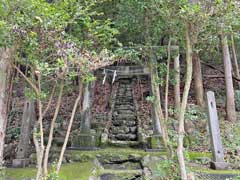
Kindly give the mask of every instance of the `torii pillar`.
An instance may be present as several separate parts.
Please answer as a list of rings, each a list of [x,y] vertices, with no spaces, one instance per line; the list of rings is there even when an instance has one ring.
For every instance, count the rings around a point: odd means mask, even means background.
[[[94,92],[94,87],[95,83],[93,82],[89,83],[86,83],[84,88],[84,92],[82,105],[81,122],[79,134],[73,135],[71,143],[72,144],[71,147],[72,149],[89,150],[95,150],[97,145],[97,140],[98,138],[95,133],[92,133],[91,128],[92,114],[91,110]]]

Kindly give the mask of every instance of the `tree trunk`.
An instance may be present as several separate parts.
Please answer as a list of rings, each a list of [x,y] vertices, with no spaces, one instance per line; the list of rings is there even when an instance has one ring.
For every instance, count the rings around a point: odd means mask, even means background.
[[[184,153],[183,142],[185,130],[184,129],[184,117],[186,109],[188,96],[191,84],[192,76],[192,46],[190,38],[189,30],[190,28],[190,24],[188,24],[186,28],[186,63],[187,67],[186,76],[186,80],[184,88],[182,100],[180,109],[179,118],[178,140],[178,145],[177,152],[179,164],[180,165],[181,177],[182,180],[187,180],[187,175],[184,158]]]
[[[229,50],[227,38],[227,37],[222,31],[221,38],[222,49],[223,55],[223,59],[225,76],[226,94],[226,106],[227,120],[233,122],[237,121],[236,120],[235,101],[234,100],[234,92],[232,76],[232,67]]]
[[[201,63],[199,57],[197,53],[193,53],[193,57],[192,57],[193,62],[193,66],[194,72],[193,70],[194,85],[194,89],[196,101],[199,106],[204,107],[204,93],[202,77]]]
[[[63,144],[59,158],[56,169],[56,173],[59,174],[59,173],[61,166],[64,154],[67,144],[70,134],[73,122],[77,108],[79,104],[80,101],[81,103],[82,91],[83,87],[82,82],[79,82],[79,93],[74,105],[71,116],[68,127],[64,142],[64,144]]]
[[[47,177],[48,173],[48,161],[50,149],[52,144],[54,129],[55,124],[59,111],[62,99],[63,92],[64,86],[64,80],[61,80],[60,89],[60,91],[58,95],[58,99],[57,102],[56,107],[53,118],[51,122],[49,135],[48,140],[48,141],[45,152],[44,159],[43,168],[44,172],[44,176]]]
[[[239,79],[240,79],[240,75],[238,63],[236,51],[235,46],[233,33],[231,33],[231,44],[232,50],[233,60],[233,64],[235,71],[235,76]],[[240,82],[237,82],[238,86],[239,90],[240,88]]]
[[[38,74],[38,78],[37,79],[38,85],[36,91],[38,98],[37,100],[38,104],[38,120],[35,124],[33,135],[33,138],[36,150],[37,160],[37,171],[36,180],[41,180],[43,175],[42,169],[43,170],[42,166],[44,154],[45,147],[44,144],[44,140],[43,123],[42,105],[41,96],[41,76],[42,75]]]
[[[169,121],[168,120],[168,100],[169,84],[169,74],[170,68],[171,52],[171,39],[170,37],[168,44],[168,51],[167,49],[168,53],[167,66],[166,78],[165,93],[165,122]]]
[[[178,118],[178,115],[180,111],[181,96],[180,93],[180,68],[179,57],[179,53],[174,59],[174,69],[175,73],[174,77],[175,81],[174,89],[174,93],[175,109],[175,117]]]
[[[3,50],[5,49],[0,49],[0,168],[3,166],[4,162],[3,152],[4,150],[4,141],[6,128],[7,120],[7,106],[8,108],[7,101],[7,95],[8,97],[7,91],[7,86],[9,74],[9,63],[10,59],[11,51],[10,49]]]

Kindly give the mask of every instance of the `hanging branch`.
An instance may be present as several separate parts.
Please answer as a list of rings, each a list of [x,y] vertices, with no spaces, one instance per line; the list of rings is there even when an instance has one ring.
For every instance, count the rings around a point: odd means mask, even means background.
[[[29,84],[33,89],[38,96],[39,94],[39,90],[35,84],[18,68],[20,67],[18,67],[14,64],[12,62],[12,67],[14,67],[17,71]]]

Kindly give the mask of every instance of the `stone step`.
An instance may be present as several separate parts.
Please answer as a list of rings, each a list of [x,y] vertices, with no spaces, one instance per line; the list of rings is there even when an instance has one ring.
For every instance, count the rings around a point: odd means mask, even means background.
[[[128,146],[133,147],[138,147],[140,143],[137,141],[124,141],[114,140],[110,139],[109,142],[110,145],[112,145],[120,147],[130,147]]]
[[[130,106],[134,107],[133,102],[134,101],[116,101],[115,104],[115,108],[119,107],[123,106],[121,107],[126,106]]]
[[[129,133],[130,131],[130,129],[126,126],[120,126],[116,127],[112,127],[110,130],[110,131],[112,134],[125,133]]]
[[[118,98],[117,101],[120,100],[120,101],[123,100],[132,100],[133,98],[128,95],[120,95],[115,97]]]
[[[128,94],[126,93],[131,94],[132,94],[132,90],[134,89],[130,88],[125,88],[123,89],[119,89],[117,92],[117,94]]]
[[[133,85],[131,84],[132,80],[133,79],[127,79],[121,80],[122,79],[118,80],[119,84],[119,88],[117,92],[116,97],[113,116],[112,119],[112,126],[110,127],[110,131],[109,138],[115,142],[115,145],[116,141],[123,142],[128,142],[137,141],[137,119],[134,105],[133,92]]]
[[[124,100],[120,101],[116,101],[115,104],[115,109],[116,107],[117,106],[132,106],[133,108],[134,104],[133,106],[133,101],[127,101]]]
[[[121,119],[131,119],[136,120],[136,118],[135,114],[131,113],[130,114],[124,113],[126,114],[114,114],[114,118]]]
[[[124,118],[116,118],[112,120],[115,121],[124,121],[125,124],[131,125],[131,126],[136,124],[135,121],[136,123],[136,118],[129,119],[128,117],[128,119]]]
[[[121,105],[115,106],[115,109],[122,110],[130,110],[128,109],[134,110],[134,107],[130,105],[125,105],[121,106],[123,105]]]
[[[135,126],[131,127],[123,126],[116,126],[118,127],[114,126],[116,127],[111,127],[110,131],[111,133],[117,135],[115,134],[122,133],[127,133],[136,134],[137,132],[137,127]]]
[[[128,100],[119,100],[114,102],[116,103],[114,104],[121,105],[129,105],[133,106],[133,99],[132,101]]]
[[[132,141],[136,141],[137,139],[137,135],[135,134],[118,134],[113,137],[117,140],[125,141],[129,140]]]
[[[136,124],[136,121],[129,121],[123,120],[119,120],[117,121],[115,120],[111,123],[115,126],[121,126],[125,125],[129,127],[133,127],[136,126],[137,122]]]
[[[115,109],[114,114],[134,114],[135,112],[134,111],[129,109],[121,110]]]
[[[127,92],[117,93],[116,97],[122,96],[131,97],[132,97],[132,92],[130,91]]]
[[[136,121],[136,117],[131,118],[127,118],[117,117],[112,120],[114,121],[122,121],[131,122],[135,122]]]
[[[113,115],[113,119],[115,120],[116,119],[127,119],[136,120],[136,116],[134,112],[129,111],[129,113],[127,110],[123,110],[128,112],[123,113],[119,113],[119,110],[116,110]]]

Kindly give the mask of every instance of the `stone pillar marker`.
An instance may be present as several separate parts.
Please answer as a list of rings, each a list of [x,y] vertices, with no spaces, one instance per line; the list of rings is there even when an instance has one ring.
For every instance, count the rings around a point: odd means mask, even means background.
[[[145,150],[148,151],[164,151],[165,149],[163,142],[162,132],[161,129],[160,118],[157,113],[157,107],[153,104],[152,103],[151,116],[153,124],[153,134],[149,137],[148,141],[148,145],[149,147]],[[151,95],[153,96],[157,96],[154,94],[153,85],[154,81],[151,75]]]
[[[91,104],[92,98],[91,100],[92,92],[90,91],[94,91],[91,88],[90,84],[89,83],[87,84],[86,85],[84,89],[84,96],[83,100],[82,111],[83,111],[81,124],[80,131],[82,133],[86,133],[86,134],[90,133],[91,125]]]
[[[13,160],[13,167],[24,167],[28,166],[29,162],[29,158],[28,158],[30,154],[29,150],[30,144],[30,139],[32,127],[33,122],[36,120],[35,108],[34,104],[34,100],[28,100],[28,99],[25,101],[23,114],[22,119],[21,132],[19,141],[18,145],[17,156],[16,154],[16,159]]]
[[[97,138],[96,134],[92,133],[91,128],[91,119],[92,121],[91,108],[93,99],[94,87],[95,84],[93,83],[86,83],[84,89],[82,109],[81,122],[81,123],[79,132],[77,134],[73,135],[71,142],[71,149],[88,150],[95,150],[97,149],[96,146],[98,142],[98,138]]]
[[[225,169],[229,166],[228,165],[224,160],[224,152],[221,140],[219,124],[216,106],[215,95],[214,97],[214,92],[210,91],[208,91],[206,95],[207,99],[208,120],[211,142],[212,160],[210,164],[211,168],[216,169]]]

